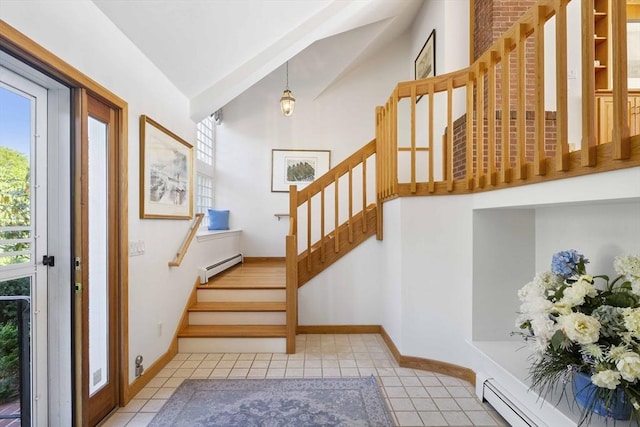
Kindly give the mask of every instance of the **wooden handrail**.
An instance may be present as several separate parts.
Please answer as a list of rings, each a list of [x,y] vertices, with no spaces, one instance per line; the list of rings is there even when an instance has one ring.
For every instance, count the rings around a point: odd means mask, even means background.
[[[205,215],[201,213],[197,213],[186,237],[176,255],[176,258],[173,260],[168,262],[169,267],[176,267],[180,265],[193,239],[204,216]]]

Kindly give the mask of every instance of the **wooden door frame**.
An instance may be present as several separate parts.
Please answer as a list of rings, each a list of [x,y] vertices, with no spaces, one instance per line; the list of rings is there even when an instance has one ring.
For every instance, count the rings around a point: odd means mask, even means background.
[[[129,385],[128,340],[128,143],[128,106],[127,102],[6,23],[0,19],[0,48],[32,67],[58,80],[70,88],[72,92],[72,143],[77,146],[78,139],[82,138],[82,109],[80,92],[84,90],[93,97],[103,102],[115,110],[118,132],[116,136],[118,179],[117,183],[118,201],[118,221],[119,227],[114,234],[118,251],[115,255],[117,262],[117,277],[119,301],[117,302],[119,311],[118,330],[120,353],[118,363],[120,369],[118,373],[119,385],[119,402],[122,407],[131,400],[131,389]],[[73,417],[82,426],[82,405],[76,405]],[[80,391],[75,389],[76,394]]]

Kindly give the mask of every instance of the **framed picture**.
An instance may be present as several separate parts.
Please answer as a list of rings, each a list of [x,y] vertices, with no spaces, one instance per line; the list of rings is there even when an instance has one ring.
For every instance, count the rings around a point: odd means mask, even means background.
[[[435,50],[436,46],[435,41],[435,28],[431,33],[414,61],[414,76],[416,80],[431,77],[436,75],[435,62]]]
[[[193,150],[192,145],[143,114],[140,118],[140,218],[181,219],[191,219],[193,215]]]
[[[272,149],[272,173],[271,192],[289,192],[289,185],[297,185],[298,191],[310,183],[327,172],[330,167],[330,150],[290,150]]]

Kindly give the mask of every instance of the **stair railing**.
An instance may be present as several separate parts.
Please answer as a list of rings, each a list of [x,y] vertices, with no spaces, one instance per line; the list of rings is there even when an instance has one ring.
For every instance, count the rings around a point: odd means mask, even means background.
[[[613,141],[609,144],[596,139],[596,117],[594,59],[594,0],[581,0],[582,36],[582,138],[579,151],[571,153],[568,138],[567,5],[571,0],[541,0],[469,67],[451,73],[425,79],[398,83],[385,105],[376,109],[376,129],[378,176],[378,197],[382,202],[399,196],[470,193],[567,177],[637,165],[637,156],[630,162],[618,162],[629,158],[639,139],[629,137],[627,79],[626,2],[611,1],[611,60],[613,103]],[[545,109],[545,47],[550,43],[545,38],[545,25],[551,17],[555,17],[555,77],[556,111],[549,114]],[[434,122],[446,114],[441,146],[437,146]],[[408,114],[409,129],[398,129],[403,117],[399,110]],[[454,144],[455,127],[465,135],[463,141]],[[427,114],[418,116],[418,102],[423,96],[426,100],[420,107]],[[548,116],[555,116],[555,131],[547,124]],[[458,122],[462,119],[467,121],[462,127]]]

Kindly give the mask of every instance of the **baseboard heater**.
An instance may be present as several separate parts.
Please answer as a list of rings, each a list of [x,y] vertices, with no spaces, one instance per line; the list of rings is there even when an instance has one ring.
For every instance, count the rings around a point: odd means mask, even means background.
[[[539,424],[534,421],[518,407],[519,406],[503,393],[492,378],[487,378],[482,385],[482,395],[483,399],[490,403],[499,414],[514,427],[526,426],[537,427]]]
[[[210,278],[231,267],[239,263],[243,263],[243,258],[242,254],[238,254],[223,260],[204,267],[198,269],[200,279],[200,283],[203,284],[207,283]]]

